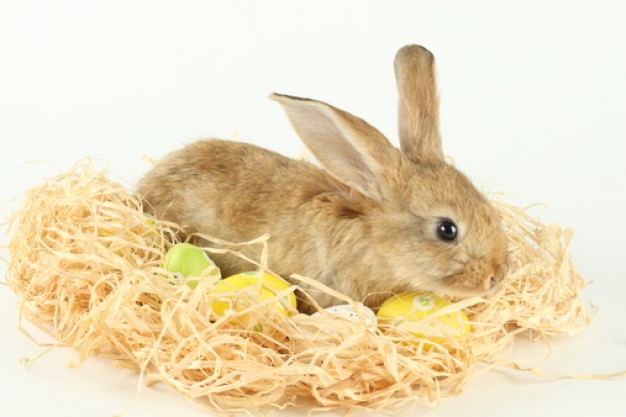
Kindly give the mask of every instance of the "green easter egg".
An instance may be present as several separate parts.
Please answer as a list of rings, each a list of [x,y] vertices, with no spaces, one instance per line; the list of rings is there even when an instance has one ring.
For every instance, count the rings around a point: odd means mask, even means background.
[[[179,274],[184,278],[188,277],[199,276],[207,268],[216,265],[201,248],[189,243],[178,243],[170,248],[166,255],[163,268],[174,273]],[[193,289],[198,285],[198,280],[191,280],[186,283]]]

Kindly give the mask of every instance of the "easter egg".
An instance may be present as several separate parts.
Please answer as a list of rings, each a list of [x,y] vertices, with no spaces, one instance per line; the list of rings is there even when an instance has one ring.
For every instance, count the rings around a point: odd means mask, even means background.
[[[250,272],[246,272],[227,277],[217,282],[211,293],[215,295],[243,291],[254,291],[259,290],[259,292],[252,294],[262,301],[276,297],[276,295],[288,289],[291,284],[276,276],[268,273]],[[236,295],[229,294],[224,297],[220,297],[212,302],[212,309],[218,316],[222,316],[228,310],[235,310],[240,311],[248,307],[241,299],[237,299]],[[295,294],[291,292],[285,296],[276,300],[274,307],[283,315],[290,315],[292,310],[296,310],[297,304]],[[262,284],[258,287],[259,278]]]
[[[359,320],[359,315],[353,308],[350,304],[345,304],[341,305],[333,306],[325,308],[325,311],[332,315],[346,317],[356,322],[360,321]],[[377,323],[377,318],[375,313],[369,308],[365,306],[362,306],[363,316],[365,323],[369,326],[375,326]],[[314,317],[322,316],[322,312],[317,312],[311,315]]]
[[[380,308],[377,315],[380,321],[395,324],[405,321],[416,322],[426,319],[427,317],[452,304],[451,302],[428,293],[420,292],[406,292],[392,297],[383,303]],[[435,320],[439,321],[430,325],[435,325],[440,324],[446,327],[446,331],[458,338],[472,332],[468,317],[461,311],[457,311],[452,313],[440,315]],[[415,336],[421,339],[425,338],[437,343],[445,343],[445,338],[414,333]]]
[[[201,248],[189,243],[178,243],[170,248],[166,255],[163,268],[179,275],[184,278],[200,276],[204,270],[210,267],[215,267],[214,263]],[[198,280],[188,280],[187,285],[192,288],[196,288],[198,284]]]
[[[102,241],[112,252],[119,256],[125,256],[129,250],[134,252],[136,246],[133,244],[140,241],[144,244],[153,247],[158,240],[160,235],[155,222],[150,216],[135,213],[123,218],[119,218],[111,217],[102,219],[98,223],[97,232],[99,237],[103,238]]]

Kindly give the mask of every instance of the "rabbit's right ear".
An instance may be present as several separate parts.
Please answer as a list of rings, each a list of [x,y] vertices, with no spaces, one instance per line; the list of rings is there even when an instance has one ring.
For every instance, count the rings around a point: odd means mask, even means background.
[[[381,132],[361,119],[348,113],[320,101],[276,94],[269,96],[282,105],[292,125],[309,150],[331,175],[340,181],[356,189],[365,195],[378,200],[383,198],[385,187],[385,173],[389,171],[389,167],[397,166],[402,155],[393,146]]]
[[[435,77],[434,58],[431,52],[418,45],[407,45],[398,51],[394,61],[394,65],[399,96],[399,137],[402,150],[408,158],[416,162],[443,161],[443,154],[439,129],[439,105]]]

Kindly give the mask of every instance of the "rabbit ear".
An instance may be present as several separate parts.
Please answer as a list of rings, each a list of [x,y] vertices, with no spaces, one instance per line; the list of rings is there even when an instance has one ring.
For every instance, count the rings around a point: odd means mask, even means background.
[[[394,65],[399,96],[399,136],[402,151],[413,161],[443,161],[443,154],[439,126],[438,102],[433,55],[426,49],[418,45],[407,45],[398,51],[394,61]]]
[[[397,165],[400,154],[381,132],[361,119],[325,103],[319,101],[276,94],[269,96],[282,105],[292,125],[300,137],[315,157],[335,178],[368,196],[377,199],[382,197],[383,172],[387,167]]]

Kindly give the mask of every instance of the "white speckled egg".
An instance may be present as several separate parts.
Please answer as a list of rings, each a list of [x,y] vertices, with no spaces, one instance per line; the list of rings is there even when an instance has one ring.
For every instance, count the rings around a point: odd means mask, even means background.
[[[332,315],[336,315],[346,317],[351,319],[356,322],[360,321],[359,320],[359,314],[354,310],[350,304],[344,304],[342,305],[332,306],[325,309],[325,311]],[[362,306],[363,314],[365,322],[368,326],[377,326],[377,318],[375,313],[369,308],[365,306]],[[320,312],[316,312],[311,316],[320,316],[323,314]]]

